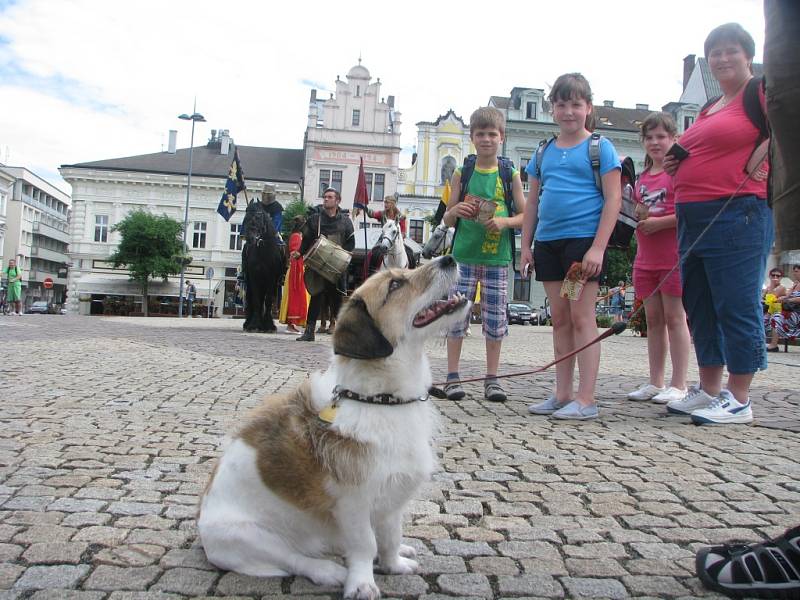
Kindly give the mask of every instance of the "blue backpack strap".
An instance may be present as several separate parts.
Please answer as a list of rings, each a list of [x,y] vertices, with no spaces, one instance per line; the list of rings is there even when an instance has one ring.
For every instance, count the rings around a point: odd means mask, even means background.
[[[464,160],[461,171],[461,186],[459,198],[459,202],[463,201],[467,192],[469,181],[474,171],[477,159],[477,155],[473,154],[469,154]]]
[[[514,203],[512,185],[513,187],[513,178],[514,164],[512,160],[506,157],[500,156],[498,159],[498,169],[501,180],[503,186],[504,196],[509,216],[514,216],[516,213],[516,207]]]
[[[592,132],[589,145],[589,157],[594,177],[595,183],[598,189],[602,191],[602,182],[600,174],[600,144],[602,137],[598,132]]]

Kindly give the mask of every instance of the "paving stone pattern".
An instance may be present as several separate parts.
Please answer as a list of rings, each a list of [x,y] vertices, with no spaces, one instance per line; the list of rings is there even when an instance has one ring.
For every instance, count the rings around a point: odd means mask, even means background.
[[[602,419],[582,424],[557,422],[527,414],[527,404],[544,399],[553,388],[553,372],[502,381],[510,396],[506,404],[484,402],[481,383],[465,385],[469,395],[461,402],[436,401],[445,422],[438,440],[441,469],[412,502],[405,527],[406,542],[417,548],[421,569],[416,575],[376,577],[385,596],[431,600],[466,598],[713,598],[693,575],[694,553],[703,545],[736,539],[753,540],[776,534],[800,521],[800,394],[794,389],[800,363],[800,349],[770,355],[770,369],[756,376],[753,388],[755,426],[694,427],[685,419],[666,416],[663,406],[625,401],[625,393],[647,380],[646,340],[625,333],[604,342],[598,390]],[[339,588],[319,588],[303,578],[254,578],[216,570],[205,558],[195,527],[197,501],[228,433],[241,425],[243,416],[265,395],[294,387],[330,359],[330,337],[322,335],[315,344],[298,343],[288,334],[242,334],[240,320],[98,318],[28,315],[0,319],[0,600],[176,600],[188,598],[270,599],[286,597],[322,600],[342,597]],[[503,349],[503,372],[520,371],[548,362],[552,355],[550,328],[513,326]],[[485,355],[478,325],[463,346],[462,377],[482,375]],[[429,345],[436,379],[445,374],[445,344],[438,339]]]

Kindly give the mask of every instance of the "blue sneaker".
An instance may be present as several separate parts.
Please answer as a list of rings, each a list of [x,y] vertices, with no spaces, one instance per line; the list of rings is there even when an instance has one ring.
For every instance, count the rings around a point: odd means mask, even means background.
[[[589,420],[598,418],[599,414],[598,408],[596,404],[585,406],[581,405],[576,399],[551,415],[553,419],[572,420]]]
[[[753,422],[753,417],[750,400],[743,404],[737,401],[731,393],[724,388],[708,407],[695,410],[691,414],[691,418],[694,423],[698,425],[709,424],[743,424]]]
[[[548,399],[540,403],[529,405],[528,410],[529,413],[539,415],[550,415],[568,405],[571,401],[566,401],[562,403],[557,401],[555,395],[551,395]]]

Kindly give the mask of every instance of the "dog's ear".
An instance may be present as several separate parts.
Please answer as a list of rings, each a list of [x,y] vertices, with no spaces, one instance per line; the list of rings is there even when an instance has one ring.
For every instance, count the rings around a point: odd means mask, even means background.
[[[393,348],[391,344],[383,335],[368,311],[365,302],[359,298],[352,298],[342,307],[334,329],[333,340],[333,348],[335,354],[357,359],[374,359],[387,357],[393,353]]]

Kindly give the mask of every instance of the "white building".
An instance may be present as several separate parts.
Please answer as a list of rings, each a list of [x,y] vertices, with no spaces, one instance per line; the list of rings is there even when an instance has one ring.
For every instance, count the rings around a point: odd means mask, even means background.
[[[417,139],[416,150],[411,167],[400,171],[398,184],[399,208],[407,216],[409,236],[420,244],[426,241],[430,235],[431,225],[426,219],[435,213],[444,190],[444,183],[450,180],[455,169],[460,166],[467,155],[475,152],[469,136],[469,128],[462,119],[451,110],[431,122],[423,121],[417,123]]]
[[[23,303],[26,308],[35,300],[46,300],[60,305],[65,301],[66,286],[67,246],[69,241],[68,223],[71,201],[68,195],[24,167],[12,167],[2,166],[0,170],[0,215],[5,215],[0,217],[0,234],[3,269],[10,259],[15,259],[23,271]]]
[[[356,188],[360,159],[363,158],[369,194],[371,202],[380,202],[385,195],[396,193],[400,147],[400,113],[395,111],[393,96],[382,97],[380,77],[373,84],[371,74],[360,63],[350,69],[344,82],[337,75],[335,92],[326,100],[317,97],[317,90],[311,90],[308,119],[304,143],[304,185],[303,198],[308,205],[320,204],[322,190],[329,186],[339,190],[342,196],[342,208],[351,208]]]
[[[183,223],[190,149],[175,149],[172,141],[167,152],[61,166],[60,172],[73,188],[73,210],[70,229],[70,262],[68,307],[70,311],[79,311],[79,297],[91,302],[91,313],[116,312],[142,312],[139,285],[129,280],[127,270],[114,268],[107,260],[119,240],[119,234],[110,230],[130,212],[139,209],[158,215],[164,214]],[[193,261],[186,269],[186,277],[195,283],[199,303],[206,303],[210,295],[218,314],[234,314],[233,295],[237,268],[241,262],[242,240],[239,233],[246,206],[245,195],[239,194],[238,209],[228,223],[216,212],[235,150],[238,149],[250,199],[258,198],[265,183],[273,184],[277,190],[277,199],[284,205],[300,197],[302,172],[302,150],[241,146],[235,146],[227,131],[221,131],[219,137],[213,129],[211,139],[206,146],[194,147],[187,241]],[[176,313],[180,278],[176,276],[166,282],[154,281],[150,288],[150,312]]]

